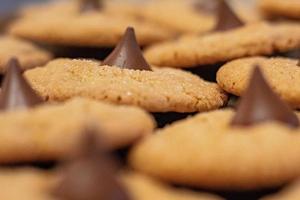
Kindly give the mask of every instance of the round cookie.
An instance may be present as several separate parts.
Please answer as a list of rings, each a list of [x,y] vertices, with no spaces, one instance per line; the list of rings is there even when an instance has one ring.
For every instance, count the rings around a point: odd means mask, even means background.
[[[0,174],[0,185],[3,189],[0,195],[1,199],[17,200],[21,199],[40,200],[60,200],[52,195],[51,196],[53,184],[55,185],[58,177],[52,172],[47,172],[30,168],[19,168],[17,169],[1,169]],[[121,174],[120,178],[128,192],[130,193],[132,200],[151,200],[155,199],[166,200],[219,200],[223,199],[214,195],[187,191],[179,189],[174,189],[162,183],[144,175],[130,172]]]
[[[223,62],[242,57],[266,54],[267,55],[277,52],[284,52],[290,50],[300,48],[300,25],[297,23],[278,23],[274,24],[266,23],[253,23],[234,29],[223,32],[218,32],[201,36],[192,36],[172,41],[160,43],[146,49],[145,56],[149,63],[160,66],[167,66],[181,68],[185,68],[196,67],[200,65],[213,64]]]
[[[260,0],[259,3],[259,5],[262,11],[266,14],[272,16],[282,16],[300,19],[300,1],[298,0]]]
[[[137,32],[137,37],[140,45],[146,45],[166,39],[172,36],[172,34],[164,29],[152,24],[143,22],[129,17],[108,15],[104,12],[98,11],[84,12],[80,12],[79,5],[76,1],[66,2],[52,3],[46,6],[42,6],[41,8],[31,8],[30,11],[25,12],[22,17],[14,22],[10,27],[9,32],[14,35],[35,41],[47,44],[73,46],[96,47],[110,47],[115,45],[121,37],[124,29],[129,25],[134,26]]]
[[[153,67],[151,71],[124,69],[118,67],[102,65],[97,62],[89,60],[56,59],[43,67],[31,70],[26,72],[25,76],[35,90],[43,97],[51,101],[63,101],[76,96],[82,96],[114,103],[119,104],[127,104],[140,106],[149,111],[154,112],[167,112],[171,111],[178,112],[190,112],[210,110],[223,106],[227,100],[226,94],[221,90],[217,84],[208,82],[190,73],[175,69],[168,68],[160,69]]]
[[[249,58],[244,58],[235,60],[227,63],[220,68],[217,74],[217,81],[220,86],[226,91],[237,96],[241,96],[243,92],[246,88],[251,75],[252,70],[254,69],[255,65],[259,65],[269,83],[276,93],[285,101],[295,108],[300,108],[300,68],[297,64],[299,60],[277,57],[272,58],[260,57],[251,57]]]
[[[18,58],[21,64],[23,70],[26,70],[34,67],[39,66],[46,64],[50,59],[51,61],[52,56],[50,53],[42,49],[27,41],[9,36],[3,35],[5,36],[0,36],[0,74],[3,74],[6,70],[6,65],[9,60],[13,57],[14,57]]]
[[[31,109],[7,112],[0,112],[0,163],[12,163],[40,161],[55,161],[63,158],[75,148],[77,147],[83,130],[89,126],[94,126],[99,131],[99,135],[106,140],[106,145],[112,150],[128,146],[140,138],[151,133],[155,126],[154,121],[150,115],[144,111],[138,108],[129,106],[117,106],[86,99],[76,98],[61,104],[44,104]]]
[[[300,198],[300,182],[298,181],[288,186],[281,191],[275,194],[269,195],[260,199],[261,200],[295,200]]]
[[[300,149],[300,128],[292,129],[286,126],[276,122],[270,122],[259,124],[249,127],[231,127],[230,122],[233,118],[234,112],[230,110],[220,110],[196,115],[196,116],[176,123],[166,128],[159,130],[154,134],[146,138],[140,143],[135,146],[131,152],[129,158],[130,163],[134,168],[143,172],[177,184],[194,186],[195,187],[228,190],[239,190],[258,189],[280,185],[289,181],[300,175],[300,161],[299,157]]]

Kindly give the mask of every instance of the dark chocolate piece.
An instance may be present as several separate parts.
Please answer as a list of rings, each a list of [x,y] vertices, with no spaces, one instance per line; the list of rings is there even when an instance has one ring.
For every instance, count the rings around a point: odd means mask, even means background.
[[[225,31],[233,29],[244,26],[244,22],[241,20],[239,18],[235,13],[230,7],[226,1],[227,0],[219,0],[218,9],[218,21],[214,31]]]
[[[81,149],[73,159],[62,168],[62,178],[58,185],[54,188],[53,195],[63,200],[100,200],[104,199],[115,200],[128,200],[130,199],[127,193],[115,176],[116,172],[115,164],[105,152],[103,146],[99,144],[97,134],[92,130],[90,129],[85,132]]]
[[[102,1],[100,0],[79,0],[80,2],[80,12],[83,13],[93,11],[98,11],[102,8],[103,4],[102,6]]]
[[[150,65],[147,63],[137,42],[134,29],[131,27],[127,27],[126,31],[121,40],[111,54],[103,61],[103,65],[117,66],[117,67],[130,69],[141,70],[146,70],[151,71]]]
[[[13,58],[8,61],[6,68],[7,70],[2,85],[2,90],[0,96],[0,110],[14,110],[27,108],[36,106],[37,105],[42,103],[43,101],[41,97],[37,95],[25,78],[22,75],[22,71],[20,67],[20,65],[17,59]]]
[[[245,91],[240,102],[239,102],[236,114],[232,120],[231,125],[236,126],[249,126],[268,121],[276,121],[281,122],[291,127],[299,127],[300,124],[297,116],[287,104],[281,100],[279,96],[275,93],[273,91],[264,78],[262,73],[258,66],[254,70],[248,87]]]

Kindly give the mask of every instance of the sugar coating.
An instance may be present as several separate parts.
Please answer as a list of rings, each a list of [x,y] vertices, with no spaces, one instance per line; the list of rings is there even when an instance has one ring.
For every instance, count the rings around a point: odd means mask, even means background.
[[[234,112],[230,110],[219,110],[201,114],[175,123],[166,128],[157,131],[152,135],[147,137],[134,147],[130,153],[129,158],[129,162],[133,168],[142,172],[172,183],[202,188],[229,190],[238,190],[259,189],[278,186],[288,182],[300,175],[300,128],[296,129],[291,129],[285,125],[274,122],[270,122],[257,125],[250,127],[231,127],[229,124],[233,116]]]
[[[279,57],[270,58],[262,57],[252,57],[248,58],[238,59],[228,63],[221,67],[217,74],[217,81],[220,86],[226,91],[237,96],[241,96],[243,92],[246,89],[253,70],[256,65],[259,65],[262,70],[265,77],[270,85],[279,95],[282,99],[289,103],[292,107],[296,108],[300,108],[300,67],[297,66],[298,60]]]
[[[83,136],[84,130],[92,125],[98,131],[101,141],[105,141],[105,145],[112,149],[115,149],[126,146],[134,142],[138,139],[151,133],[155,125],[152,117],[141,109],[135,107],[125,106],[117,106],[85,99],[78,98],[69,101],[64,104],[44,105],[27,111],[5,112],[0,112],[0,163],[8,163],[42,161],[50,161],[62,159],[72,150],[77,147]]]
[[[283,16],[300,19],[300,1],[298,0],[260,0],[259,3],[259,5],[261,9],[264,13],[268,15]]]
[[[172,33],[162,28],[155,25],[137,20],[129,17],[108,15],[104,12],[93,12],[80,14],[78,10],[78,5],[75,0],[70,2],[54,3],[43,6],[36,7],[31,8],[27,11],[23,11],[23,16],[12,24],[9,30],[11,34],[28,39],[48,44],[59,45],[84,46],[99,47],[108,47],[115,46],[122,36],[128,26],[134,27],[136,32],[138,41],[140,45],[145,45],[160,41],[172,37]],[[33,13],[29,11],[34,11]]]
[[[203,111],[218,108],[225,104],[227,100],[227,96],[220,88],[217,84],[208,82],[190,73],[179,70],[167,68],[163,69],[153,68],[153,71],[146,71],[123,69],[113,66],[102,66],[97,62],[85,60],[57,59],[44,67],[33,69],[24,74],[35,90],[43,97],[51,101],[62,101],[77,96],[87,97],[119,104],[137,105],[151,112],[167,112],[171,111],[178,112],[190,112]]]
[[[27,41],[26,41],[9,36],[0,36],[0,74],[3,74],[5,71],[5,67],[7,63],[10,58],[15,57],[19,59],[21,66],[22,69],[27,69],[46,64],[52,57],[52,55],[48,52],[42,49]]]
[[[199,36],[190,36],[190,37],[162,43],[154,45],[145,50],[145,58],[153,65],[183,68],[196,67],[200,65],[213,64],[223,62],[242,57],[249,56],[271,54],[275,52],[282,52],[300,47],[300,25],[296,23],[286,23],[270,24],[260,22],[262,23],[253,23],[240,28],[225,32],[221,32]]]

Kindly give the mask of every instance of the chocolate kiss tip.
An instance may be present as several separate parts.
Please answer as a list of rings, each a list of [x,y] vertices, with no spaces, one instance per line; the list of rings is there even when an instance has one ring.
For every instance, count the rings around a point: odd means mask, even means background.
[[[77,200],[100,200],[104,199],[111,200],[129,200],[127,192],[123,187],[123,186],[117,179],[116,174],[116,169],[114,165],[113,160],[102,152],[97,151],[100,149],[97,145],[97,136],[95,132],[85,132],[82,142],[83,152],[79,154],[76,158],[68,163],[62,170],[62,179],[53,189],[52,195],[60,199]]]
[[[249,126],[268,121],[277,121],[286,124],[291,127],[299,127],[300,125],[299,120],[297,116],[288,105],[283,102],[277,94],[273,92],[273,91],[264,78],[262,73],[259,67],[255,67],[248,87],[244,93],[241,100],[238,105],[236,113],[230,125],[237,126]]]
[[[125,32],[125,33],[120,41],[116,47],[108,57],[104,60],[102,64],[105,65],[116,66],[122,68],[132,69],[139,70],[146,70],[151,71],[151,66],[147,63],[137,42],[134,29],[132,27],[128,27]]]
[[[92,11],[96,11],[101,9],[102,7],[102,1],[96,0],[80,0],[80,12],[82,13]]]
[[[240,19],[231,8],[226,1],[227,0],[219,0],[218,5],[218,22],[215,28],[215,31],[226,31],[232,29],[234,29],[240,27],[244,25],[244,22],[241,20]]]
[[[32,107],[39,104],[43,102],[41,97],[38,96],[34,91],[29,84],[22,75],[22,71],[20,67],[20,65],[17,59],[13,58],[8,61],[6,68],[6,72],[5,77],[2,84],[2,90],[0,96],[0,110],[14,110],[27,108]]]

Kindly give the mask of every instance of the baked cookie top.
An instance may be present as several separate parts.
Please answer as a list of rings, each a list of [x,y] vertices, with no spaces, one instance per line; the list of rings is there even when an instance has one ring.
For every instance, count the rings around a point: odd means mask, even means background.
[[[261,9],[265,14],[273,16],[284,16],[294,18],[300,18],[300,1],[298,0],[283,0],[285,1],[279,0],[260,0],[259,3],[259,5]]]
[[[217,108],[223,106],[227,100],[226,94],[221,90],[217,84],[208,82],[190,73],[179,70],[168,68],[161,69],[152,67],[152,71],[147,71],[127,69],[123,69],[112,66],[103,66],[99,63],[94,61],[88,60],[57,59],[42,67],[26,72],[25,76],[35,90],[43,97],[51,101],[62,101],[77,96],[82,96],[114,103],[119,104],[127,104],[140,106],[151,112],[167,112],[171,111],[178,112],[190,112],[203,111]]]
[[[146,173],[177,184],[186,185],[203,188],[236,190],[255,189],[277,186],[287,182],[293,179],[299,175],[300,159],[299,157],[300,149],[299,143],[300,139],[300,128],[292,129],[280,123],[271,121],[247,127],[241,126],[231,126],[230,123],[235,113],[231,110],[220,110],[196,115],[193,117],[177,122],[166,128],[159,130],[154,134],[146,138],[134,147],[129,156],[129,163],[136,169]]]
[[[115,149],[126,146],[134,142],[138,139],[146,135],[151,133],[155,126],[155,123],[150,115],[138,108],[129,106],[117,106],[86,99],[76,98],[63,104],[43,105],[27,110],[4,112],[0,112],[0,136],[1,140],[0,151],[0,163],[11,163],[29,161],[48,161],[61,159],[77,146],[82,132],[87,126],[95,125],[100,134],[107,142],[107,146],[111,149]]]
[[[196,36],[184,37],[178,40],[160,43],[146,49],[145,56],[149,63],[160,66],[166,66],[182,68],[196,67],[200,65],[213,64],[223,62],[242,57],[266,54],[271,54],[278,51],[283,52],[289,50],[298,48],[300,45],[300,25],[296,23],[279,23],[273,24],[261,22],[247,25],[242,27],[223,32],[218,32],[201,36]]]
[[[124,29],[129,25],[134,27],[137,32],[137,37],[140,45],[145,45],[164,40],[172,36],[173,35],[162,27],[128,17],[117,15],[109,15],[103,11],[80,12],[79,5],[76,1],[70,1],[68,2],[61,2],[48,4],[47,6],[40,6],[36,8],[30,8],[29,11],[23,11],[23,16],[12,24],[9,31],[11,34],[28,39],[48,44],[59,45],[84,46],[99,47],[110,47],[115,45],[122,35]]]
[[[241,96],[243,92],[246,88],[248,84],[250,77],[255,65],[259,65],[265,76],[268,82],[274,90],[280,97],[291,105],[295,108],[300,108],[300,67],[297,65],[299,60],[280,57],[269,58],[263,57],[249,57],[235,60],[224,65],[220,69],[217,74],[217,81],[220,86],[226,91],[237,96]]]
[[[4,73],[6,69],[6,65],[9,60],[13,57],[14,57],[18,58],[21,64],[23,70],[29,69],[40,65],[44,65],[46,63],[50,60],[51,60],[52,56],[50,53],[45,50],[42,49],[27,41],[13,37],[4,35],[5,36],[0,36],[0,74]]]

